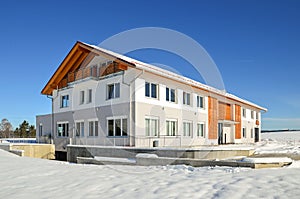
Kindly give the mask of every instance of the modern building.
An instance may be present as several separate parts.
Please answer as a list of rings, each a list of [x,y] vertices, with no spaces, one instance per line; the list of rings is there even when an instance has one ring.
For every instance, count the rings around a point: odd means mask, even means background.
[[[37,140],[41,142],[49,140],[53,140],[57,151],[65,151],[68,144],[83,145],[115,146],[150,147],[195,147],[205,145],[214,145],[232,143],[253,143],[260,140],[261,120],[261,113],[267,111],[267,109],[233,95],[155,66],[127,57],[93,45],[77,42],[66,57],[43,89],[41,93],[52,99],[52,114],[37,116],[36,120],[37,130]]]

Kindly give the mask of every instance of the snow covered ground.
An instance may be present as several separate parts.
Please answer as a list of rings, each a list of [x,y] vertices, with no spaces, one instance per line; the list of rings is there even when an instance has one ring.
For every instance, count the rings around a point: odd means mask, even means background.
[[[297,161],[288,167],[276,169],[260,169],[256,170],[247,168],[215,167],[210,167],[196,168],[184,165],[147,167],[133,166],[84,165],[38,159],[19,157],[4,151],[0,150],[0,198],[234,198],[299,198],[300,192],[300,165]],[[263,134],[263,141],[255,146],[257,151],[285,150],[289,147],[293,147],[293,153],[300,144],[300,132],[293,133],[271,133]]]

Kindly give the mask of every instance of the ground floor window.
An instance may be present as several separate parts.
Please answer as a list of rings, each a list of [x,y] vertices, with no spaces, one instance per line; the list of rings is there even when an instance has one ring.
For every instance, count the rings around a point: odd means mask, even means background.
[[[192,122],[183,122],[183,136],[191,136],[192,128]]]
[[[177,134],[177,120],[166,120],[166,135],[169,136],[176,136]]]
[[[89,121],[89,136],[98,136],[98,121]]]
[[[255,137],[254,136],[253,133],[254,135],[254,129],[252,127],[251,132],[251,138]]]
[[[242,129],[243,138],[246,138],[246,128],[244,126]]]
[[[108,132],[108,136],[126,136],[128,135],[127,132],[128,131],[127,126],[127,118],[112,118],[107,120]]]
[[[154,117],[146,117],[145,120],[145,128],[146,136],[157,136],[158,134],[158,120],[159,122],[158,118]]]
[[[59,122],[61,123],[57,123],[57,136],[60,137],[68,137],[69,135],[69,123],[67,122]]]
[[[204,127],[204,123],[198,123],[197,126],[197,136],[200,137],[205,137],[204,131],[205,133]]]
[[[77,133],[75,133],[77,137],[82,136],[80,137],[84,137],[84,122],[76,122],[75,127],[75,132]]]

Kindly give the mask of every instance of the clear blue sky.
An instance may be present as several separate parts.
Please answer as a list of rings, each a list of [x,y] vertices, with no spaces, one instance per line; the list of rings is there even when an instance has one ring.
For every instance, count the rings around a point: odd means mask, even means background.
[[[211,0],[203,1],[199,0],[191,1],[159,1],[155,0],[147,1],[88,1],[20,1],[11,0],[0,2],[0,56],[1,72],[0,83],[1,87],[0,110],[0,118],[7,118],[15,127],[25,119],[34,124],[36,114],[51,113],[51,101],[39,93],[74,44],[78,40],[96,45],[105,39],[117,33],[134,28],[153,26],[173,29],[181,32],[193,38],[205,48],[217,65],[222,75],[227,91],[265,107],[270,110],[263,116],[263,129],[282,128],[300,128],[300,11],[300,1],[294,0],[270,1],[265,0],[253,1],[219,1]],[[160,51],[156,51],[156,55],[147,56],[147,52],[131,53],[134,58],[149,62],[154,62],[177,67],[182,74],[193,78],[193,73],[182,69],[185,62],[177,60],[173,55]],[[178,67],[178,63],[183,64]]]

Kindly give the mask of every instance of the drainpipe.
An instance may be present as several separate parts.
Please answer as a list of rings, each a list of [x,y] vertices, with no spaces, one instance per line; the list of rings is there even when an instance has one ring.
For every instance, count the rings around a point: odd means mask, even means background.
[[[47,98],[51,99],[52,108],[51,109],[51,127],[50,140],[50,144],[53,144],[54,130],[54,101],[53,96],[51,96],[47,95]]]
[[[130,93],[129,100],[129,118],[130,122],[129,129],[130,127],[129,132],[130,132],[129,139],[129,146],[132,146],[133,144],[131,138],[132,128],[133,130],[132,125],[132,96],[131,91],[132,93],[132,88],[131,84],[138,78],[142,75],[144,74],[144,69],[142,69],[140,74],[139,74],[130,81],[128,85],[128,83],[125,83],[124,79],[124,75],[123,73],[122,79],[122,83],[128,86],[129,86],[129,95]]]

